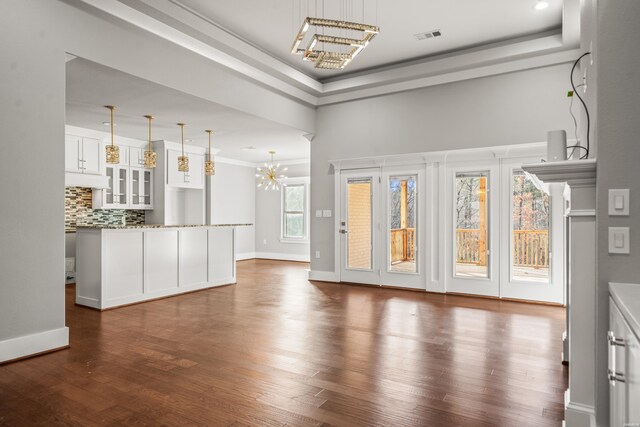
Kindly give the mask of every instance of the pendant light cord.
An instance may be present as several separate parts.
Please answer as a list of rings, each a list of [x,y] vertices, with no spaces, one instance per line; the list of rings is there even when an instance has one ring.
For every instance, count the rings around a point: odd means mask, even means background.
[[[111,125],[110,123],[111,131],[111,146],[115,145],[114,144],[114,109],[112,106],[110,109]]]
[[[573,77],[576,68],[582,59],[586,56],[591,54],[591,52],[586,52],[577,59],[574,63],[571,70],[570,75],[570,79],[571,85],[573,92],[578,98],[582,104],[584,108],[587,122],[586,137],[586,147],[577,144],[566,148],[581,149],[586,151],[579,159],[588,159],[590,152],[590,116],[588,108],[584,100],[577,91],[577,87],[585,86],[583,84],[576,87]]]

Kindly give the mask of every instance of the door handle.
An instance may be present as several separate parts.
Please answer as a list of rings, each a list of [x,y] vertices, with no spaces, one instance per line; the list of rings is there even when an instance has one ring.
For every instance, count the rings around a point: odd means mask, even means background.
[[[625,342],[623,338],[620,338],[616,337],[613,331],[609,331],[608,334],[608,341],[610,345],[615,346],[625,347]]]
[[[615,383],[618,382],[625,383],[624,374],[621,372],[614,371],[610,370],[608,370],[608,378],[612,386],[615,386]]]
[[[344,234],[348,234],[349,231],[344,229],[342,229],[338,231],[340,232],[338,233]]]

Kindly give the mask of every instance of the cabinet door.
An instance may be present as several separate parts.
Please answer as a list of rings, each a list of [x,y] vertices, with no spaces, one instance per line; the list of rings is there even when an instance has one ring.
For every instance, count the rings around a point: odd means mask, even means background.
[[[140,195],[144,209],[153,209],[153,171],[146,169],[142,171],[142,178],[140,190]]]
[[[626,327],[624,318],[611,298],[610,300],[609,331],[608,346],[609,352],[608,371],[609,375],[615,374],[619,377],[625,376],[626,372],[625,359],[626,347],[613,344],[612,339],[619,339],[623,345],[624,343]],[[621,426],[625,423],[626,415],[626,383],[615,381],[609,381],[610,405],[610,426]]]
[[[129,165],[132,167],[142,167],[144,164],[144,158],[143,149],[135,147],[130,147],[129,150]]]
[[[187,187],[187,183],[185,183],[185,173],[178,171],[178,157],[182,154],[178,151],[172,150],[167,150],[167,185],[174,187]]]
[[[78,173],[82,173],[82,166],[81,162],[82,150],[82,138],[77,136],[69,135],[65,135],[65,171],[68,172]]]
[[[115,186],[116,182],[115,173],[115,167],[106,167],[106,175],[108,179],[108,187],[103,190],[103,194],[102,204],[101,208],[107,208],[115,206]]]
[[[626,360],[627,364],[626,369],[626,395],[627,416],[624,421],[629,425],[639,425],[640,421],[640,391],[640,342],[631,329],[628,327],[626,343]]]
[[[132,209],[138,209],[142,208],[143,200],[141,191],[142,187],[142,183],[143,177],[142,169],[131,167],[130,170],[130,195],[129,204]]]
[[[100,141],[96,139],[90,138],[82,138],[82,157],[83,173],[100,175],[100,158],[101,154],[100,145]]]
[[[189,188],[203,188],[204,180],[204,156],[200,155],[191,154],[189,155],[190,163],[190,170],[186,177],[187,184]]]
[[[117,167],[113,169],[115,169],[116,177],[115,176],[116,182],[115,189],[117,192],[115,195],[115,201],[118,208],[127,208],[129,199],[128,194],[129,190],[128,179],[129,167]]]

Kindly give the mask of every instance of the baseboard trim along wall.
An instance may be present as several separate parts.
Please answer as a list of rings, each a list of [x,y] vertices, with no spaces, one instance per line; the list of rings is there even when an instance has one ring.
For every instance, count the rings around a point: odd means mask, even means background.
[[[280,260],[291,261],[306,262],[310,262],[310,255],[276,253],[266,252],[255,252],[255,258],[261,259]]]
[[[290,254],[281,253],[263,252],[248,252],[246,253],[240,253],[236,254],[236,260],[239,261],[251,259],[261,259],[278,260],[289,261],[306,262],[310,262],[310,255]]]
[[[0,363],[14,360],[66,347],[69,345],[69,331],[67,326],[62,328],[56,329],[0,341]]]
[[[337,273],[332,271],[320,271],[308,270],[308,279],[313,280],[331,282],[336,282],[336,283],[340,281]]]

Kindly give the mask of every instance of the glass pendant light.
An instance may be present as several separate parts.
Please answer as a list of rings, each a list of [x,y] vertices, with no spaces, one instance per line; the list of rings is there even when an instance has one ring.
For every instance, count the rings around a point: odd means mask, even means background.
[[[120,155],[119,146],[114,144],[114,111],[116,107],[109,105],[107,105],[104,107],[110,110],[110,118],[111,140],[111,144],[106,146],[106,163],[111,164],[119,164],[120,160]]]
[[[185,124],[183,123],[177,123],[181,130],[181,132],[182,155],[178,157],[178,171],[183,172],[188,172],[189,170],[189,160],[188,156],[185,156],[184,151],[184,128]]]
[[[151,124],[154,116],[148,115],[143,116],[148,119],[148,147],[146,151],[144,151],[144,168],[152,169],[156,167],[156,161],[157,155],[152,149],[152,141]]]
[[[205,162],[205,175],[210,176],[216,175],[215,174],[215,165],[214,161],[211,160],[211,136],[212,130],[206,130],[204,131],[208,133],[208,158]]]

